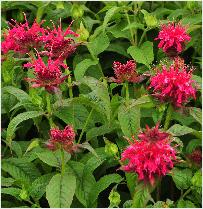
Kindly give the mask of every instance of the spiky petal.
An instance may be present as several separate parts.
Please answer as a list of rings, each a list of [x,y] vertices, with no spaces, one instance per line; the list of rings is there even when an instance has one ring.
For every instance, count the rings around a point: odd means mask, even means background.
[[[192,98],[196,99],[196,94],[195,81],[191,79],[192,75],[192,69],[188,69],[188,66],[184,65],[184,64],[179,62],[179,59],[175,59],[174,63],[168,67],[164,65],[162,65],[162,71],[158,70],[156,74],[150,78],[150,84],[149,88],[153,88],[153,95],[158,98],[162,102],[169,102],[173,104],[174,106],[179,107],[188,102],[189,99]]]
[[[154,185],[156,177],[160,177],[164,176],[172,169],[174,165],[173,160],[176,160],[176,152],[174,148],[170,144],[169,133],[161,132],[158,128],[158,124],[153,128],[151,129],[147,126],[146,130],[142,132],[138,135],[139,140],[136,140],[133,136],[134,142],[129,144],[131,145],[127,147],[122,154],[121,162],[128,161],[127,165],[122,165],[122,169],[127,172],[133,172],[138,174],[138,179],[146,182],[150,182],[151,185]]]
[[[113,63],[113,67],[115,76],[115,78],[111,78],[113,82],[122,83],[126,81],[136,83],[141,82],[144,78],[143,76],[139,76],[136,71],[136,62],[135,64],[134,60],[130,60],[125,64],[121,64],[121,63],[116,61]]]
[[[184,27],[180,22],[178,23],[170,22],[166,25],[162,25],[161,27],[161,31],[159,33],[157,38],[154,39],[156,40],[160,40],[160,42],[158,46],[160,48],[166,53],[170,55],[177,55],[177,54],[182,52],[184,48],[186,42],[189,42],[191,38],[186,32],[186,27]]]
[[[63,148],[66,151],[70,153],[75,150],[74,143],[75,137],[75,133],[73,127],[71,125],[67,125],[64,129],[65,130],[61,130],[57,128],[54,128],[50,130],[50,138],[46,144],[48,149],[53,150],[55,150],[59,148]]]

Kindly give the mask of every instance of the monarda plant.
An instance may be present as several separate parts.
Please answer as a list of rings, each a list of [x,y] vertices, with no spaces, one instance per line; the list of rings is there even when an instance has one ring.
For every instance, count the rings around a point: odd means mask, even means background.
[[[2,60],[2,125],[1,129],[2,145],[2,181],[2,207],[59,208],[101,208],[112,207],[135,208],[189,208],[202,207],[202,159],[201,126],[202,122],[201,79],[201,15],[200,2],[143,2],[137,1],[110,2],[106,1],[90,2],[53,1],[51,2],[2,2],[2,40],[1,44]]]

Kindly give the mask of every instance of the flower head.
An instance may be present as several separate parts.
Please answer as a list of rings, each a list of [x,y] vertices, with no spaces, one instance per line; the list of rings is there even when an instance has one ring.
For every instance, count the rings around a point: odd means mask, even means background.
[[[7,31],[9,32],[4,34],[4,39],[5,39],[2,43],[1,48],[2,46],[2,51],[3,53],[7,53],[8,51],[13,50],[16,52],[22,53],[23,54],[28,52],[33,48],[39,48],[42,44],[42,39],[41,41],[42,36],[45,32],[46,31],[42,28],[41,27],[42,21],[39,25],[35,20],[32,26],[30,28],[26,17],[24,13],[25,18],[25,24],[19,23],[12,19],[12,21],[16,24],[14,25],[10,23],[10,25],[12,29],[10,29]]]
[[[44,52],[53,59],[59,59],[62,61],[75,52],[76,48],[79,44],[76,44],[73,38],[73,37],[77,37],[80,35],[78,34],[77,34],[70,29],[72,22],[64,32],[62,29],[61,23],[56,29],[56,26],[53,24],[54,29],[52,31],[49,27],[48,29],[43,37],[43,41],[45,44],[45,49],[48,50]],[[65,37],[68,36],[70,37]]]
[[[163,49],[163,51],[169,55],[173,55],[172,56],[176,55],[181,52],[184,49],[185,43],[191,39],[189,35],[186,32],[186,27],[182,26],[181,23],[178,23],[170,22],[166,25],[162,25],[162,28],[158,35],[158,37],[154,39],[156,40],[160,40],[158,47]]]
[[[122,166],[122,169],[127,172],[134,172],[138,174],[139,180],[144,180],[145,182],[149,182],[153,185],[156,177],[165,176],[174,166],[173,162],[176,158],[176,152],[174,148],[170,144],[170,138],[168,133],[162,132],[158,129],[159,123],[155,127],[151,129],[147,126],[145,131],[140,133],[137,137],[141,140],[136,140],[133,136],[134,143],[130,142],[130,146],[127,147],[122,154],[121,162],[128,160],[127,165]]]
[[[199,146],[198,148],[194,149],[192,153],[188,155],[188,157],[193,163],[197,165],[201,165],[202,163],[202,150]]]
[[[31,82],[35,82],[34,83],[32,86],[33,88],[40,87],[45,87],[46,90],[51,93],[55,92],[60,84],[68,77],[66,76],[62,76],[62,71],[61,73],[60,67],[67,68],[67,66],[59,61],[60,60],[53,60],[50,58],[48,59],[47,66],[42,59],[38,53],[38,59],[33,59],[32,62],[30,62],[24,65],[24,67],[30,68],[34,68],[34,73],[36,77],[35,79],[29,78],[24,79]]]
[[[55,150],[59,148],[63,148],[66,151],[70,153],[74,151],[75,150],[74,146],[75,134],[73,127],[71,125],[67,125],[64,129],[65,130],[61,130],[57,128],[54,128],[50,130],[50,138],[48,142],[46,144],[48,149],[53,150]]]
[[[116,77],[117,78],[112,78],[113,81],[119,83],[125,82],[126,81],[135,83],[140,82],[142,81],[144,77],[143,76],[139,76],[135,70],[136,70],[136,63],[132,60],[129,61],[128,60],[126,64],[122,64],[119,62],[115,61],[113,64],[114,73]]]
[[[192,75],[192,69],[188,71],[188,67],[183,63],[182,63],[181,59],[175,59],[174,63],[167,68],[165,65],[162,65],[162,70],[160,73],[159,69],[156,74],[150,78],[150,84],[149,88],[153,88],[154,96],[161,100],[163,102],[170,102],[175,106],[180,108],[183,104],[188,102],[189,98],[196,98],[195,93],[196,95],[196,89],[195,89],[192,84],[196,82],[195,81],[191,79]]]

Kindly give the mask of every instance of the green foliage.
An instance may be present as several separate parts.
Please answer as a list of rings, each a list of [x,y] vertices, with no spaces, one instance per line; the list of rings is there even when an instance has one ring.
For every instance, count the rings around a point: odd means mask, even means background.
[[[172,170],[172,174],[171,174],[173,179],[175,183],[177,188],[181,190],[188,189],[191,185],[192,172],[191,170],[186,168],[187,169],[181,169],[175,168]]]
[[[132,57],[135,60],[139,63],[141,63],[147,66],[148,68],[154,59],[153,47],[153,43],[148,41],[146,42],[144,42],[141,46],[141,47],[137,48],[139,47],[133,46],[129,47],[127,51]]]
[[[51,181],[49,183],[46,188],[46,197],[49,203],[49,206],[52,208],[69,208],[71,205],[75,191],[76,187],[76,178],[72,175],[66,175],[62,176],[61,174],[56,174],[56,175],[52,177]]]

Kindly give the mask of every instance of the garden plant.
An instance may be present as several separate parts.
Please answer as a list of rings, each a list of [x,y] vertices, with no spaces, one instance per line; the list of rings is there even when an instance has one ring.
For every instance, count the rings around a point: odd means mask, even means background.
[[[14,207],[47,208],[95,208],[99,207],[148,208],[202,208],[202,134],[201,130],[202,118],[201,74],[202,42],[202,26],[201,1],[53,1],[1,1],[1,79],[1,187],[1,207],[6,208]]]

